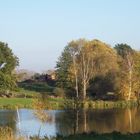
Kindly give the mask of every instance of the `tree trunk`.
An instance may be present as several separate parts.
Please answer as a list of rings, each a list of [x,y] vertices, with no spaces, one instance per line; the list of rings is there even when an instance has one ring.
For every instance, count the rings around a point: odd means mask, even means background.
[[[78,79],[76,74],[76,88],[75,86],[76,90],[76,97],[78,98],[79,97],[78,86]]]
[[[86,93],[87,95],[86,91],[87,87],[86,86],[86,82],[84,80],[83,85],[83,98],[85,101],[86,97]]]
[[[75,57],[73,55],[73,60],[74,68],[75,80],[75,85],[76,95],[77,99],[79,97],[78,84],[78,79],[76,67]]]
[[[132,70],[130,70],[129,73],[129,89],[128,100],[130,100],[132,92]]]

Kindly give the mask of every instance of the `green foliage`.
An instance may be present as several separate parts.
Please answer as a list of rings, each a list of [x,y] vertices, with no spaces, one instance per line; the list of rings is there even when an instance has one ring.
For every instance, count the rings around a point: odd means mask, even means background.
[[[127,53],[132,53],[135,51],[131,48],[132,47],[126,44],[122,44],[124,43],[115,45],[115,47],[114,48],[121,57],[124,58],[126,57]]]
[[[12,72],[19,63],[18,58],[14,55],[12,51],[8,46],[8,44],[1,42],[0,43],[0,64],[5,63],[6,63],[5,67],[1,70],[2,72],[7,74],[11,74]]]
[[[16,78],[14,74],[12,73],[15,68],[18,64],[19,63],[18,58],[14,55],[12,51],[8,46],[9,45],[2,42],[0,42],[0,66],[3,63],[7,64],[2,68],[0,70],[0,89],[4,91],[7,90],[14,90],[14,89],[16,86]]]
[[[58,86],[62,88],[70,88],[71,86],[71,81],[69,75],[69,69],[71,65],[72,61],[72,58],[69,51],[69,46],[66,46],[64,50],[59,58],[58,62],[57,60],[56,69],[57,85]]]
[[[19,87],[25,89],[26,90],[40,92],[52,92],[54,88],[54,87],[49,86],[47,83],[43,82],[37,82],[31,81],[33,82],[25,82],[27,81],[19,83]]]
[[[53,92],[55,96],[62,97],[66,96],[65,95],[65,93],[64,89],[56,87],[57,88],[54,88]]]
[[[119,75],[117,71],[111,71],[109,72],[105,75],[98,75],[92,80],[90,82],[88,90],[89,95],[93,97],[96,97],[96,99],[104,99],[102,98],[107,97],[107,93],[112,92],[110,93],[114,93],[114,98],[110,98],[108,95],[108,100],[116,99],[116,93],[118,92],[119,88],[119,80],[120,80],[118,75]]]
[[[6,90],[14,90],[16,86],[16,80],[15,82],[16,77],[14,75],[4,74],[4,73],[0,71],[0,89],[5,91]]]

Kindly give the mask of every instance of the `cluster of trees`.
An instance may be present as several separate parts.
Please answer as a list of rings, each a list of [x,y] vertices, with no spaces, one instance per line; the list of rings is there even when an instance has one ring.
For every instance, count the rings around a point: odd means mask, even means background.
[[[139,98],[140,92],[140,52],[131,48],[131,46],[124,44],[118,44],[113,47],[101,41],[97,40],[92,40],[78,39],[80,40],[75,40],[68,43],[61,55],[57,63],[56,68],[56,79],[55,79],[58,88],[55,92],[66,90],[65,91],[66,96],[75,97],[85,99],[88,97],[92,97],[101,99],[108,97],[105,95],[112,95],[116,98],[127,99],[125,100],[135,99]],[[18,58],[16,57],[6,43],[0,42],[0,91],[7,91],[15,89],[17,80],[21,78],[14,74],[14,71],[19,62]],[[39,75],[39,79],[45,78]]]
[[[115,97],[128,100],[138,98],[140,90],[140,52],[133,49],[127,44],[118,44],[113,48],[109,45],[101,41],[97,40],[90,40],[80,39],[78,40],[72,41],[68,43],[58,60],[56,67],[57,85],[65,90],[67,96],[76,96],[74,97],[85,99],[90,96],[93,96],[97,98],[101,98],[107,95],[111,94],[115,94]],[[73,93],[73,95],[70,94]]]
[[[18,66],[19,62],[17,57],[13,54],[12,50],[8,47],[8,44],[1,42],[0,43],[0,66],[3,66],[0,69],[0,90],[3,91],[7,91],[15,89],[16,85],[16,77],[13,71],[14,71],[15,67]]]

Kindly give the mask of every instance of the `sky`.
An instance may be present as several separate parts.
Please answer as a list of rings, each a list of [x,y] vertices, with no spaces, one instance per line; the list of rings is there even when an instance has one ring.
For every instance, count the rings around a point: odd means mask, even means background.
[[[130,45],[135,49],[140,50],[140,0],[0,0],[0,41],[8,43],[10,48],[12,49],[15,55],[19,57],[20,63],[20,69],[26,69],[34,71],[41,72],[51,69],[55,68],[56,62],[67,43],[73,40],[81,38],[92,39],[96,39],[100,40],[109,44],[113,47],[116,43],[126,43]]]

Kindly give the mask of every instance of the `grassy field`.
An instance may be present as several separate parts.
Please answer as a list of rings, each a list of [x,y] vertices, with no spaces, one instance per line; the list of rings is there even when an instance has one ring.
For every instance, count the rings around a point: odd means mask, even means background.
[[[3,109],[15,109],[16,107],[21,108],[31,108],[32,107],[32,103],[33,99],[31,98],[0,98],[0,108]]]
[[[34,107],[34,103],[38,101],[37,99],[31,98],[0,98],[0,109],[16,109],[17,107],[20,108],[29,108],[33,109]],[[48,98],[43,102],[45,105],[47,110],[48,109],[63,109],[63,104],[64,100],[59,98]]]
[[[16,91],[13,91],[12,93],[15,98],[39,98],[41,94],[39,92],[26,90],[22,88],[20,88]]]

